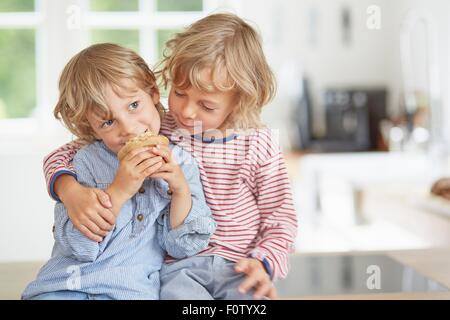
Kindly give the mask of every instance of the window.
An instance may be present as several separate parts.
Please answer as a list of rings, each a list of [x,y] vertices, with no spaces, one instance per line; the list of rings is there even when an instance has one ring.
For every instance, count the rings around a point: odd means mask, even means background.
[[[90,43],[110,42],[120,44],[135,50],[142,55],[147,62],[152,66],[156,65],[162,57],[166,41],[176,32],[187,26],[204,15],[205,6],[203,2],[211,4],[211,0],[136,0],[132,1],[90,0],[89,30]]]
[[[24,0],[20,1],[8,0],[2,0],[0,3],[0,107],[0,119],[12,119],[29,117],[33,112],[37,105],[36,96],[36,29],[38,24],[35,18],[35,5],[34,0]]]
[[[201,0],[186,0],[182,1],[178,0],[157,0],[157,11],[164,11],[168,12],[175,11],[202,11],[203,9],[203,1]]]
[[[11,118],[21,118],[28,117],[32,112],[36,105],[36,92],[35,81],[36,77],[35,54],[35,31],[32,29],[1,29],[0,35],[0,119]]]
[[[121,0],[91,0],[90,3],[90,9],[93,11],[138,11],[139,9],[139,1],[137,0],[129,0],[125,1]]]
[[[18,133],[32,134],[33,129],[52,133],[60,127],[53,117],[52,111],[58,97],[57,83],[62,69],[72,55],[90,44],[104,42],[113,42],[136,50],[153,68],[162,57],[166,41],[175,33],[204,16],[226,0],[49,0],[0,0],[0,134],[7,132],[13,136]],[[77,9],[81,14],[80,27],[74,27],[69,22]]]
[[[35,10],[35,5],[34,0],[19,0],[21,1],[13,0],[4,0],[0,1],[0,12],[31,12]]]
[[[166,42],[176,33],[181,31],[183,29],[160,29],[158,30],[157,31],[157,40],[158,46],[157,44],[158,57],[157,57],[159,62],[163,57],[163,55],[165,47]]]
[[[115,43],[132,49],[139,52],[139,30],[132,30],[110,29],[96,29],[91,32],[91,43],[99,43],[106,42]]]

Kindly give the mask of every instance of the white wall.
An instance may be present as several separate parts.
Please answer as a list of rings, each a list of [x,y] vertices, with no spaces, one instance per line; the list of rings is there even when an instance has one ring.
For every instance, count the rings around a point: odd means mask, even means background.
[[[320,119],[323,111],[322,96],[323,89],[329,87],[356,87],[387,86],[389,90],[388,109],[394,116],[400,112],[402,88],[400,53],[400,28],[404,17],[411,8],[419,8],[429,11],[435,18],[438,26],[440,43],[441,81],[444,109],[444,119],[448,119],[448,56],[450,34],[449,30],[450,4],[447,0],[354,0],[340,1],[318,0],[301,0],[265,1],[263,7],[258,0],[248,0],[240,4],[239,14],[258,25],[262,34],[268,59],[278,77],[279,91],[276,100],[264,110],[263,117],[271,127],[280,129],[282,137],[289,132],[288,124],[293,105],[289,97],[297,84],[291,83],[297,73],[291,70],[296,68],[310,78],[316,119]],[[343,6],[350,7],[352,15],[352,44],[346,47],[341,41],[340,18],[340,10]],[[381,8],[381,30],[370,30],[366,24],[368,17],[367,8],[373,4]],[[309,15],[312,9],[316,12],[316,22],[317,30],[315,42],[311,42]],[[325,125],[319,120],[315,125],[320,129]],[[280,141],[286,147],[290,147],[286,141]]]
[[[42,68],[41,76],[37,81],[37,98],[39,106],[35,118],[26,121],[20,120],[2,121],[0,125],[0,261],[44,260],[49,257],[53,243],[51,228],[53,224],[53,209],[54,203],[47,194],[42,169],[42,161],[45,155],[55,148],[70,140],[72,136],[53,118],[52,109],[56,102],[58,93],[57,84],[60,72],[68,60],[80,47],[85,40],[80,36],[80,32],[71,32],[63,28],[66,24],[67,15],[66,10],[71,5],[76,4],[82,7],[86,4],[84,0],[41,0],[40,5],[46,14],[43,18],[43,22],[38,30],[39,44],[36,51],[36,58],[40,60],[38,67]]]
[[[52,208],[52,203],[46,195],[41,166],[41,154],[27,151],[14,154],[0,154],[0,174],[1,178],[0,187],[1,192],[0,211],[0,261],[28,260],[43,259],[49,256],[52,242],[51,226],[53,221]]]
[[[24,139],[15,139],[14,143],[0,139],[0,256],[0,262],[11,261],[44,260],[50,256],[53,241],[51,229],[53,224],[53,207],[54,203],[47,194],[42,169],[42,160],[46,153],[63,141],[67,140],[69,136],[65,135],[56,140],[57,144],[48,143],[49,139],[36,140]]]
[[[321,115],[321,93],[324,88],[338,86],[375,86],[387,84],[388,74],[386,51],[386,41],[391,37],[391,30],[385,27],[390,17],[383,16],[383,28],[379,30],[370,30],[366,27],[367,7],[374,4],[383,7],[391,6],[392,1],[382,0],[373,1],[369,0],[330,1],[324,0],[301,0],[265,1],[263,6],[256,0],[250,0],[243,3],[241,11],[242,16],[256,23],[260,28],[264,40],[266,52],[271,65],[278,76],[279,88],[279,93],[276,100],[264,110],[264,117],[271,127],[286,128],[293,105],[284,87],[289,85],[294,89],[297,84],[282,79],[287,70],[296,68],[305,74],[311,81],[311,87],[313,95],[313,103],[317,106],[316,115]],[[351,9],[352,17],[352,44],[347,47],[341,42],[340,19],[340,10],[343,5]],[[315,41],[311,43],[310,22],[310,13],[313,9],[316,14],[316,26]],[[318,121],[319,128],[324,124]]]

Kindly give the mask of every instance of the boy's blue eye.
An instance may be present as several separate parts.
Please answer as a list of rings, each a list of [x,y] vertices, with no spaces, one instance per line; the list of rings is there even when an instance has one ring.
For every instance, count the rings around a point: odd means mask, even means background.
[[[138,108],[139,106],[139,102],[136,101],[134,102],[129,105],[129,109],[132,110],[134,110]]]
[[[108,121],[103,122],[101,126],[101,128],[106,128],[110,127],[113,123],[115,121],[111,120],[106,120]]]

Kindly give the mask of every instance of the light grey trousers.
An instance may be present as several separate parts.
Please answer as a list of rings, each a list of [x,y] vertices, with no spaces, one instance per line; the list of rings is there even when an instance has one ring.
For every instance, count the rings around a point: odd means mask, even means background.
[[[161,286],[160,299],[167,300],[253,300],[254,289],[250,289],[246,294],[239,293],[238,288],[245,278],[245,273],[238,273],[234,270],[235,262],[230,261],[218,256],[194,256],[168,264],[164,264],[160,273]]]

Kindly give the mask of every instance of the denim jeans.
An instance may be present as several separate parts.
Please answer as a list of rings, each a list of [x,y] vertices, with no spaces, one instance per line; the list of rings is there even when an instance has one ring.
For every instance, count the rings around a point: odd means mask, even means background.
[[[211,300],[215,299],[226,300],[253,300],[254,289],[253,289],[244,294],[239,292],[238,288],[246,276],[244,273],[238,273],[234,270],[235,262],[229,261],[219,256],[195,256],[180,260],[173,263],[163,265],[160,272],[161,282],[161,287],[160,300]]]

